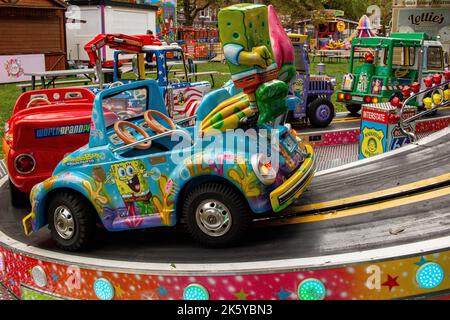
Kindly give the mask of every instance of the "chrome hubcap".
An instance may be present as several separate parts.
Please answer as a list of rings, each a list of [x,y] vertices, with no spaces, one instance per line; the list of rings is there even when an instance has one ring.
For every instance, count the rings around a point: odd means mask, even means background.
[[[329,117],[330,113],[329,107],[326,105],[322,105],[318,108],[317,113],[318,117],[323,120],[327,119]]]
[[[219,201],[215,200],[206,200],[200,204],[197,208],[196,213],[196,220],[197,224],[202,231],[209,236],[214,237],[220,237],[226,234],[230,230],[232,223],[232,218],[229,210],[224,204]]]
[[[73,216],[68,208],[64,206],[60,206],[55,210],[54,217],[54,222],[55,228],[59,236],[67,241],[73,237],[75,229],[75,224]]]

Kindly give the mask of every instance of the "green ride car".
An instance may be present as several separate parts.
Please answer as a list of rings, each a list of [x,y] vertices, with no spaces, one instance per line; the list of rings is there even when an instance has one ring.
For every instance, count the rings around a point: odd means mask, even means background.
[[[349,71],[344,75],[341,89],[337,93],[337,101],[345,104],[349,112],[357,115],[363,104],[387,102],[396,96],[400,96],[402,87],[417,82],[424,88],[422,79],[431,74],[442,73],[448,66],[448,56],[443,50],[441,43],[428,37],[426,33],[394,33],[387,37],[358,38],[352,40],[352,44],[349,67]],[[360,62],[361,54],[364,54],[364,61]]]

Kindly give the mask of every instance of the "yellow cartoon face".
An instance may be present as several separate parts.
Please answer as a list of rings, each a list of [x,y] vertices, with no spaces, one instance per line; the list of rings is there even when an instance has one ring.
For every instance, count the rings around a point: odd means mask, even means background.
[[[375,139],[370,139],[368,143],[368,148],[369,152],[374,153],[377,151],[377,143]]]
[[[146,196],[150,193],[148,182],[146,178],[146,168],[143,162],[138,160],[129,161],[117,164],[111,166],[110,173],[121,195],[124,200],[130,199],[134,199]]]

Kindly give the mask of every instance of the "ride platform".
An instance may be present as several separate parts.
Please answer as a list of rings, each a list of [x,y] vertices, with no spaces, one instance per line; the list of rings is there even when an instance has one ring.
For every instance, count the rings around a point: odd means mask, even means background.
[[[24,236],[21,220],[28,212],[28,208],[16,209],[10,205],[7,175],[0,180],[0,281],[16,296],[23,299],[149,299],[155,300],[186,299],[238,300],[305,299],[450,299],[450,163],[447,158],[450,151],[450,111],[433,118],[428,118],[418,125],[422,139],[415,143],[383,155],[357,162],[359,126],[358,120],[338,115],[336,122],[329,129],[300,131],[316,145],[321,169],[301,199],[275,219],[268,218],[256,220],[244,242],[238,247],[218,250],[206,249],[195,244],[181,228],[113,233],[99,230],[95,244],[89,251],[75,254],[64,253],[54,246],[48,230],[42,230],[29,237]]]

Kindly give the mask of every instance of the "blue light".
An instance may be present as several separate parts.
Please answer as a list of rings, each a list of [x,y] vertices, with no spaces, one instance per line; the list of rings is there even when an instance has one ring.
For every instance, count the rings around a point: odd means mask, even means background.
[[[442,267],[438,264],[433,262],[429,262],[421,266],[418,270],[416,274],[416,280],[419,286],[424,289],[433,289],[437,287],[441,284],[444,279],[444,271]]]
[[[115,291],[114,293],[114,288],[110,282],[106,279],[102,278],[98,279],[94,282],[94,291],[97,297],[101,300],[112,300],[114,297]]]
[[[185,288],[183,296],[184,300],[209,300],[209,294],[206,288],[201,285],[197,284],[191,284]]]
[[[320,281],[316,279],[310,278],[311,279],[306,279],[300,283],[299,287],[298,288],[298,295],[301,300],[322,300],[325,298],[326,294],[326,289],[323,283]]]

